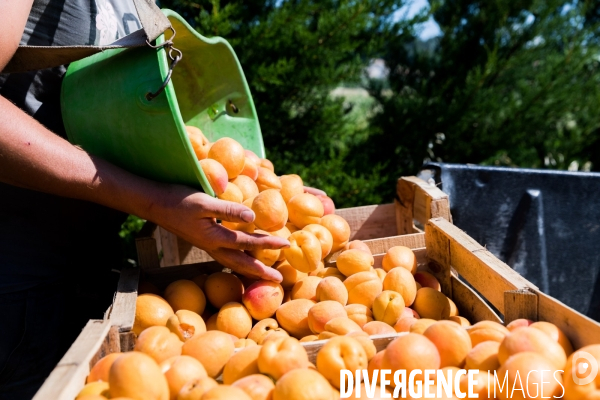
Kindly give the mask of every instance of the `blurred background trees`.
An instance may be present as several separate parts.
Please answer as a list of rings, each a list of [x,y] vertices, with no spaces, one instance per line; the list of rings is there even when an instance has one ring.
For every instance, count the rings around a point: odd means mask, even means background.
[[[597,33],[600,20],[599,1],[515,0],[430,0],[427,8],[409,18],[403,12],[409,4],[406,0],[160,0],[160,5],[177,11],[204,36],[222,36],[231,42],[245,71],[258,112],[268,156],[275,164],[277,174],[298,173],[310,184],[327,190],[339,207],[390,202],[393,196],[397,177],[416,173],[424,162],[433,161],[579,170],[600,170],[600,45]],[[423,42],[419,35],[420,26],[432,17],[442,33]],[[379,65],[380,74],[371,72]]]

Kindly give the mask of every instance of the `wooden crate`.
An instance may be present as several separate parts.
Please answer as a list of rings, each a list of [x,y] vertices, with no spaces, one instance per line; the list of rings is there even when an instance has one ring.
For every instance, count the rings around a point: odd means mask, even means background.
[[[600,324],[582,315],[560,302],[540,292],[536,287],[490,253],[466,234],[445,219],[437,218],[427,222],[423,236],[424,247],[411,246],[420,261],[419,269],[426,267],[436,275],[442,286],[442,291],[454,300],[461,314],[473,322],[485,320],[507,323],[518,318],[526,318],[554,323],[563,330],[576,348],[600,342]],[[105,321],[91,321],[37,394],[35,399],[72,400],[84,384],[84,378],[94,361],[107,353],[122,350],[130,350],[133,345],[133,335],[127,331],[132,327],[135,310],[135,287],[138,276],[137,271],[128,270],[123,273],[113,307],[107,313]],[[148,273],[148,279],[160,285],[184,277],[195,266],[181,266],[173,268],[156,269]],[[390,247],[400,242],[401,238],[384,238],[367,241],[372,249],[381,249],[376,257],[380,257]],[[399,335],[381,335],[372,337],[378,351],[383,349]],[[303,343],[311,360],[315,361],[316,354],[326,341]],[[215,269],[217,263],[206,263]]]
[[[423,236],[415,233],[423,233],[420,229],[415,226],[415,221],[422,226],[431,218],[440,217],[452,221],[450,211],[448,196],[436,187],[430,185],[417,177],[402,177],[397,182],[396,199],[394,203],[350,208],[336,210],[336,213],[347,220],[351,229],[351,239],[357,239],[364,240],[405,235],[407,240],[422,240]],[[201,263],[214,260],[206,252],[194,246],[161,227],[151,223],[147,223],[136,240],[136,245],[140,267],[144,269],[156,269],[160,268]],[[396,221],[395,225],[389,221]]]

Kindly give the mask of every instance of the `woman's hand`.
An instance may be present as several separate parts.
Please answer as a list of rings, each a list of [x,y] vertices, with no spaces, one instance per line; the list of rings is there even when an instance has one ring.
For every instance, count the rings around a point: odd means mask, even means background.
[[[248,233],[230,230],[217,223],[216,219],[232,222],[253,222],[255,217],[253,210],[241,204],[217,199],[186,187],[173,185],[168,194],[167,201],[155,210],[150,219],[197,247],[206,251],[217,261],[227,267],[245,276],[281,282],[283,276],[276,270],[266,266],[261,262],[243,252],[243,250],[266,249],[280,249],[289,246],[289,241],[275,236]]]

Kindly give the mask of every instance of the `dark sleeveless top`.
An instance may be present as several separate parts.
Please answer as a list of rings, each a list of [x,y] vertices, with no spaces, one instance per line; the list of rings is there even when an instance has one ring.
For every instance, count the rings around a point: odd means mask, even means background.
[[[121,260],[121,248],[118,235],[120,225],[124,220],[125,214],[91,203],[47,194],[0,183],[0,294],[28,289],[40,284],[67,279],[74,275],[94,277],[94,271],[117,268]],[[107,44],[141,28],[133,3],[125,0],[35,0],[20,44],[39,45],[64,45]],[[0,74],[0,95],[8,99],[59,136],[66,137],[60,109],[60,87],[66,66],[19,74]]]

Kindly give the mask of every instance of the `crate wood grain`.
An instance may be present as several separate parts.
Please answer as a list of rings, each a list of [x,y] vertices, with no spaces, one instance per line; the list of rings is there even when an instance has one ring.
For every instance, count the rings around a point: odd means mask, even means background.
[[[403,177],[398,180],[395,202],[390,204],[363,206],[336,210],[336,214],[341,216],[347,220],[351,229],[351,240],[366,240],[379,238],[394,237],[400,235],[410,236],[417,233],[423,233],[415,226],[414,221],[423,226],[429,218],[440,217],[452,221],[448,196],[439,189],[415,177]],[[136,245],[140,267],[144,269],[153,269],[214,261],[206,252],[194,246],[161,227],[148,222],[138,236],[136,240]]]

